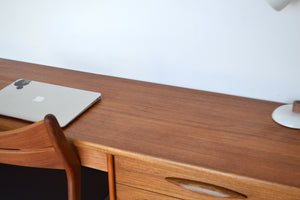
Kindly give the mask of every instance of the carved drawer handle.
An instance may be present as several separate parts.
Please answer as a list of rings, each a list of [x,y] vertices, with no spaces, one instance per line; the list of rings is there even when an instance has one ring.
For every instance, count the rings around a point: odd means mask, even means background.
[[[175,184],[186,189],[205,194],[218,197],[230,198],[245,199],[247,198],[247,196],[229,189],[228,189],[218,186],[206,183],[195,181],[178,178],[170,177],[166,177],[168,178],[164,178],[169,182]]]

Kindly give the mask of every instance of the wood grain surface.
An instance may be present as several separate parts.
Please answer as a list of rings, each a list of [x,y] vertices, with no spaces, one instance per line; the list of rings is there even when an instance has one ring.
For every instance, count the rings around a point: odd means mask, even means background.
[[[144,190],[139,189],[120,184],[117,184],[116,186],[118,195],[117,200],[155,200],[153,199],[158,200],[181,200],[179,199],[163,195],[156,193],[151,192]]]
[[[272,121],[271,114],[280,104],[271,102],[220,94],[125,79],[32,64],[0,59],[0,89],[18,79],[22,78],[93,91],[102,93],[102,100],[96,104],[65,128],[64,132],[67,137],[78,140],[92,143],[95,147],[109,152],[154,158],[164,161],[180,163],[196,168],[207,169],[270,182],[276,184],[281,184],[291,186],[299,193],[300,183],[300,131],[286,128],[277,124]]]

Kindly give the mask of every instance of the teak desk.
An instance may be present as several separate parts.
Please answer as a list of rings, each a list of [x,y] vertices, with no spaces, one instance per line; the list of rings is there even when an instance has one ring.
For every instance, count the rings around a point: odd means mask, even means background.
[[[259,200],[300,200],[300,131],[283,127],[272,121],[271,113],[280,104],[271,102],[182,88],[125,79],[50,67],[39,65],[0,59],[0,89],[18,79],[22,78],[88,90],[101,92],[103,96],[102,100],[92,107],[64,129],[65,134],[76,146],[83,165],[109,172],[111,188],[115,188],[116,199],[124,200],[139,199],[153,200],[158,199],[173,200],[178,199],[201,200],[240,199]],[[26,122],[1,116],[0,121],[0,126],[7,129],[29,124]],[[108,157],[108,166],[106,155],[113,155]],[[113,190],[110,198],[113,199]]]

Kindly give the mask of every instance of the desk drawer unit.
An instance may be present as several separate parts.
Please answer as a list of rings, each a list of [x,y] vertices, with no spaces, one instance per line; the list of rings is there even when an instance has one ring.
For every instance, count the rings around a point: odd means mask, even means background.
[[[115,156],[115,174],[117,186],[117,194],[121,191],[123,197],[126,190],[119,189],[119,184],[141,189],[138,193],[140,194],[144,191],[149,191],[180,199],[193,200],[219,200],[226,199],[239,200],[243,199],[256,200],[300,200],[300,189],[254,179],[217,172],[211,170],[205,169],[156,160],[146,159],[145,160],[129,158],[119,156]],[[128,194],[135,194],[130,190],[128,190]],[[137,198],[126,198],[129,200]],[[153,198],[156,199],[165,199],[163,198]]]
[[[176,198],[170,197],[168,196],[155,193],[140,189],[120,184],[118,184],[116,185],[117,195],[117,200],[157,200],[179,200]]]

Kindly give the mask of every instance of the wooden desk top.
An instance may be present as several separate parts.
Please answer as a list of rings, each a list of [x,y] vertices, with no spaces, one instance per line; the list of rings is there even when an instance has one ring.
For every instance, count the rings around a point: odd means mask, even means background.
[[[267,181],[291,186],[300,187],[300,131],[283,127],[272,121],[271,114],[276,107],[281,104],[271,102],[181,88],[144,82],[68,70],[26,63],[0,59],[0,89],[19,78],[28,79],[93,91],[101,92],[103,96],[102,100],[95,105],[63,130],[68,137],[81,141],[87,141],[92,143],[96,146],[107,147],[108,151],[130,152],[139,155],[148,156],[180,163],[194,167],[199,167]]]

